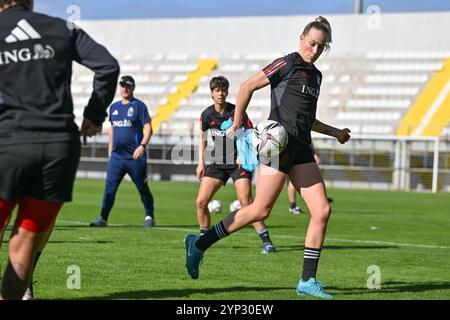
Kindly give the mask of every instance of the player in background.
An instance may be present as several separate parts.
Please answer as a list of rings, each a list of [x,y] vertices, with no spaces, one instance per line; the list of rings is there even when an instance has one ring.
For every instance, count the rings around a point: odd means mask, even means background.
[[[33,12],[33,0],[0,0],[0,75],[0,226],[2,235],[17,205],[18,211],[9,240],[8,261],[1,283],[0,299],[21,299],[32,280],[32,275],[41,251],[47,242],[58,214],[64,203],[72,200],[72,191],[80,156],[80,131],[74,121],[73,106],[70,87],[73,60],[94,71],[93,92],[87,106],[84,110],[81,131],[84,143],[87,138],[101,132],[107,109],[113,98],[120,70],[118,62],[105,48],[94,41],[83,30],[60,19]]]
[[[236,142],[235,138],[228,138],[225,131],[221,130],[221,126],[223,122],[234,119],[235,105],[227,102],[226,99],[228,94],[229,84],[228,80],[222,76],[211,78],[210,84],[211,96],[214,103],[202,112],[200,120],[201,131],[199,139],[199,162],[196,170],[196,174],[200,181],[200,184],[196,201],[197,209],[197,215],[200,228],[200,236],[209,230],[211,221],[210,213],[208,209],[208,204],[214,195],[228,180],[231,177],[235,186],[237,198],[240,202],[242,206],[247,206],[252,203],[251,187],[252,173],[247,171],[240,167],[237,155]],[[255,221],[253,226],[263,243],[263,248],[262,253],[271,253],[277,251],[270,238],[268,229],[263,221]],[[207,145],[207,133],[211,134],[214,144],[214,158],[212,164],[205,166],[205,152]],[[247,129],[252,127],[252,123],[245,113],[243,127]]]
[[[290,181],[288,177],[286,178],[287,192],[287,193],[289,205],[289,212],[295,215],[297,215],[303,213],[303,212],[300,207],[297,206],[296,197],[297,192],[294,186]]]
[[[151,228],[155,226],[154,211],[154,200],[147,183],[147,156],[145,151],[146,147],[150,140],[152,133],[151,119],[146,105],[141,100],[134,98],[134,92],[136,85],[134,79],[130,76],[123,76],[120,80],[119,84],[120,94],[122,99],[111,106],[109,113],[109,118],[111,125],[109,132],[109,142],[108,147],[109,160],[101,211],[101,215],[94,221],[90,223],[90,227],[106,227],[110,212],[114,204],[116,193],[121,182],[126,174],[130,176],[140,194],[145,211],[144,227]]]
[[[316,279],[317,268],[331,209],[327,199],[325,186],[319,169],[314,159],[311,147],[311,130],[335,137],[341,144],[350,140],[349,129],[338,129],[323,123],[316,119],[316,111],[322,77],[321,73],[313,64],[332,41],[331,26],[325,18],[319,17],[307,25],[300,36],[300,49],[276,60],[241,85],[238,94],[235,113],[234,124],[227,130],[227,135],[234,136],[236,130],[243,125],[245,112],[254,92],[270,84],[272,100],[269,119],[281,123],[288,133],[289,139],[285,150],[280,154],[270,159],[265,159],[260,156],[260,164],[256,188],[256,196],[252,204],[232,213],[201,237],[189,235],[185,238],[186,258],[186,268],[192,279],[199,278],[199,266],[205,251],[219,240],[241,229],[248,224],[266,219],[269,215],[284,186],[287,174],[294,186],[301,194],[310,211],[311,216],[305,240],[303,272],[295,291],[300,295],[307,295],[325,298],[333,298],[330,294],[324,292],[322,283]]]

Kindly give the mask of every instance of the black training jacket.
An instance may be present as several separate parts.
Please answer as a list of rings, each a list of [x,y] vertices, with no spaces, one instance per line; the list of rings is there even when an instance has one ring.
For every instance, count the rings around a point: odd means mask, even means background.
[[[98,124],[103,123],[107,115],[106,110],[114,97],[120,68],[116,59],[102,46],[97,43],[82,30],[61,19],[33,12],[19,5],[7,9],[0,13],[0,145],[24,143],[40,143],[66,141],[72,141],[79,138],[79,132],[74,120],[71,91],[72,61],[76,61],[95,72],[92,95],[84,111],[84,117]]]

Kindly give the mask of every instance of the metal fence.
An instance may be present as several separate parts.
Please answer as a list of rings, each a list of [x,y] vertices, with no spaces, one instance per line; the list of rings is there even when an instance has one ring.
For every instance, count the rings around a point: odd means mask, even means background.
[[[337,187],[375,189],[414,191],[430,191],[435,192],[439,191],[450,192],[450,140],[441,140],[437,138],[386,137],[356,136],[351,139],[349,143],[341,145],[334,139],[318,137],[313,139],[321,159],[320,166],[328,186]]]
[[[407,137],[353,136],[351,140],[344,145],[339,144],[336,139],[320,135],[313,135],[314,145],[321,159],[320,166],[324,178],[328,187],[390,190],[450,192],[450,140],[435,138]],[[194,135],[154,135],[147,151],[148,155],[149,173],[152,179],[159,180],[186,181],[197,181],[195,174],[195,168],[198,158],[198,137]],[[78,176],[88,178],[92,177],[101,178],[105,176],[108,157],[106,135],[96,138],[82,150],[82,157]]]

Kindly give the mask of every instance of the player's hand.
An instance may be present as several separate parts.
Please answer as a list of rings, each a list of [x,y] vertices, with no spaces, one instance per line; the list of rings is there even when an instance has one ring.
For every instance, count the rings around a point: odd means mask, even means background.
[[[232,138],[238,138],[242,136],[243,132],[242,127],[239,127],[234,124],[226,131],[226,133],[227,137]]]
[[[135,150],[133,154],[133,159],[136,160],[140,159],[144,154],[145,152],[145,148],[141,145],[139,146],[135,149]]]
[[[318,154],[316,153],[314,153],[313,157],[314,157],[316,164],[319,165],[320,163],[320,158]]]
[[[338,141],[342,144],[345,144],[351,137],[349,133],[351,132],[350,129],[346,128],[345,128],[341,130],[340,129],[336,137]]]
[[[234,138],[235,137],[235,133],[237,126],[234,124],[230,126],[230,128],[226,131],[226,135],[230,138]]]
[[[237,164],[235,165],[241,166],[242,163],[241,162],[239,156],[237,156],[236,159],[235,163]]]
[[[197,178],[201,181],[204,175],[204,164],[199,164],[196,169],[196,174]]]
[[[84,118],[81,126],[80,133],[83,138],[83,144],[86,145],[87,143],[87,137],[91,137],[96,135],[102,132],[102,125],[99,125],[86,118]]]

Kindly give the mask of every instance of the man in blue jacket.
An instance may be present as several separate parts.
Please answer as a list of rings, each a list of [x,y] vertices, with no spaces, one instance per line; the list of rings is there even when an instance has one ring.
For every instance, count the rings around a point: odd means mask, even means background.
[[[135,82],[131,76],[123,76],[120,80],[119,84],[120,92],[122,99],[111,106],[109,119],[111,123],[111,127],[109,131],[109,152],[110,158],[109,162],[101,212],[101,214],[94,222],[90,223],[90,227],[106,227],[109,215],[114,203],[117,190],[124,176],[128,173],[140,194],[142,202],[145,208],[145,216],[144,227],[155,227],[153,197],[147,183],[147,158],[145,149],[152,135],[151,119],[146,105],[141,101],[134,98]]]

